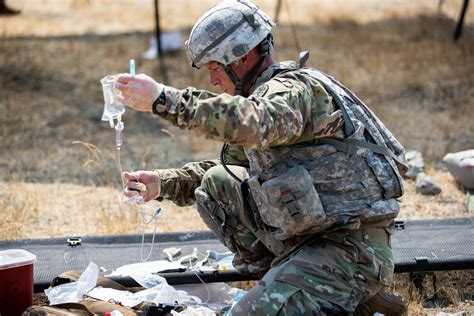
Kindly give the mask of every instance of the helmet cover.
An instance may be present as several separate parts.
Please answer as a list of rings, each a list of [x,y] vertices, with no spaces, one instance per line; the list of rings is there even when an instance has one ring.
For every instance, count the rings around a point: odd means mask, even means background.
[[[275,24],[258,6],[247,0],[226,0],[208,10],[195,24],[186,43],[188,54],[191,60],[192,66],[199,68],[210,61],[215,61],[225,65],[233,64],[250,51],[266,38]]]

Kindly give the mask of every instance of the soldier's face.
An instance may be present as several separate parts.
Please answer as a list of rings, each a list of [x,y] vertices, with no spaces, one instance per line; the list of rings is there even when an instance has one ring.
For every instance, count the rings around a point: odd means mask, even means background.
[[[222,92],[227,93],[233,95],[235,94],[235,86],[234,84],[227,75],[222,64],[212,61],[205,64],[206,69],[208,70],[209,74],[210,83],[214,86],[219,86]]]

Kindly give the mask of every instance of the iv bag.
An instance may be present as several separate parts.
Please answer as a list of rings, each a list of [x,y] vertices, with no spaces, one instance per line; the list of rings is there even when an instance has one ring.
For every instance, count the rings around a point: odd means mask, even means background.
[[[119,101],[118,96],[120,92],[114,87],[115,83],[115,79],[114,76],[109,75],[104,77],[100,80],[102,86],[104,98],[104,109],[102,117],[102,121],[110,121],[114,119],[117,119],[122,116],[125,111],[124,105]]]

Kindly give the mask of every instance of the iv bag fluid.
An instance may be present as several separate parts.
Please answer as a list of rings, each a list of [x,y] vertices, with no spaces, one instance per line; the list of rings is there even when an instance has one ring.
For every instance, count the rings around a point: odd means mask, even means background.
[[[102,117],[102,121],[109,121],[112,119],[116,119],[120,116],[122,116],[125,111],[124,105],[118,100],[117,96],[119,91],[114,88],[115,83],[114,76],[104,76],[100,81],[102,85],[103,92],[104,98],[104,109]]]

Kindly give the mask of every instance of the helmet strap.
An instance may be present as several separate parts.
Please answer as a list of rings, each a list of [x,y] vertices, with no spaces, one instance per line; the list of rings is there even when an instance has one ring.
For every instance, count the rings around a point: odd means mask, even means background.
[[[230,80],[234,83],[235,87],[235,95],[239,95],[244,96],[243,90],[244,86],[248,83],[254,78],[264,61],[266,57],[270,54],[272,38],[271,32],[260,44],[260,59],[255,64],[245,75],[243,79],[240,79],[230,65],[224,66],[224,70],[228,76]]]
[[[235,95],[242,95],[243,89],[243,84],[241,80],[240,80],[235,72],[231,67],[230,65],[225,65],[224,68],[224,70],[229,78],[234,84],[235,86]]]
[[[234,83],[235,87],[235,95],[239,95],[244,96],[243,89],[245,84],[246,84],[252,80],[255,76],[260,67],[265,59],[265,56],[262,56],[258,61],[252,68],[244,77],[243,79],[240,79],[236,74],[232,68],[228,65],[224,67],[224,70],[228,76],[230,80]]]

